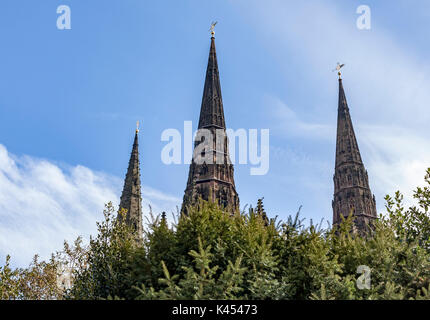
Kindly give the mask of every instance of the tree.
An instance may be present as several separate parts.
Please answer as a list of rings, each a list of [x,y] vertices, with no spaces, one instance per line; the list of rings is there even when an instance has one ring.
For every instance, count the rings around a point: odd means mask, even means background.
[[[19,287],[17,279],[18,275],[18,270],[12,270],[10,267],[10,257],[8,254],[6,257],[5,265],[0,267],[0,300],[12,300],[17,298],[19,294]]]
[[[135,260],[145,254],[142,250],[142,243],[137,243],[132,229],[123,222],[126,219],[116,219],[115,210],[112,203],[108,203],[105,208],[104,213],[104,221],[97,223],[98,233],[96,238],[91,238],[89,245],[85,263],[85,268],[77,270],[74,275],[74,281],[73,286],[66,296],[71,299],[105,299],[109,297],[117,297],[128,298],[133,297],[132,291],[136,281],[132,268]],[[126,213],[123,209],[119,214],[125,215]]]
[[[394,197],[387,196],[387,214],[379,217],[366,235],[351,232],[355,221],[352,215],[345,219],[335,228],[323,228],[312,223],[306,226],[300,216],[300,209],[295,216],[289,216],[285,222],[268,219],[261,198],[255,208],[233,214],[225,211],[215,203],[201,200],[197,206],[188,208],[187,215],[177,215],[177,223],[169,224],[164,213],[160,217],[150,214],[143,241],[136,241],[133,230],[114,216],[115,211],[111,203],[106,205],[103,221],[97,224],[99,234],[85,247],[79,237],[72,246],[65,242],[63,251],[55,253],[49,261],[39,261],[37,255],[27,269],[11,269],[9,255],[4,266],[0,267],[0,295],[1,299],[189,299],[372,299],[430,299],[430,251],[429,246],[430,224],[429,212],[430,202],[430,168],[425,177],[426,186],[415,190],[416,205],[405,210],[401,192],[396,192]],[[364,276],[369,277],[370,287],[359,286],[357,280]],[[65,273],[70,281],[68,285],[62,284]],[[356,273],[360,270],[367,270],[365,274]]]

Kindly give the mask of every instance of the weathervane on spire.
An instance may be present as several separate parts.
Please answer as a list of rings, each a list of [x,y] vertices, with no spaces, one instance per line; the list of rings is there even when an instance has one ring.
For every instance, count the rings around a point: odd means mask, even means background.
[[[341,74],[340,69],[346,65],[344,64],[340,64],[338,61],[336,68],[333,70],[331,71],[333,72],[337,70],[338,72],[339,79],[341,79]]]
[[[213,21],[211,24],[210,31],[213,38],[215,34],[215,31],[214,30],[217,23],[217,21]]]
[[[136,133],[139,133],[139,121],[137,121],[136,124]]]

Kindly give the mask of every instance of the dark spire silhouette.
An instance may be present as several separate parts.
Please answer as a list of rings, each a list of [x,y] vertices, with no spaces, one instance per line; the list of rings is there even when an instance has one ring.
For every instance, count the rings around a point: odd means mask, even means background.
[[[342,79],[339,79],[339,92],[338,111],[337,134],[336,162],[336,166],[340,165],[344,163],[353,161],[353,162],[362,164],[362,161],[351,119],[347,102],[342,82]]]
[[[209,57],[206,73],[203,96],[198,127],[199,129],[211,127],[225,128],[225,123],[221,90],[217,59],[215,45],[215,38],[212,36]]]
[[[223,208],[231,212],[234,212],[239,209],[239,198],[235,188],[234,179],[234,169],[231,163],[228,150],[228,142],[226,131],[219,73],[215,45],[214,31],[212,26],[212,33],[209,56],[203,93],[198,130],[209,130],[212,134],[213,141],[211,146],[206,140],[207,146],[202,154],[208,155],[211,161],[200,163],[196,163],[194,154],[189,171],[189,175],[185,192],[181,211],[186,214],[189,206],[197,204],[200,197],[204,200],[212,201],[217,203]],[[196,138],[194,149],[205,140]]]
[[[136,130],[134,141],[127,171],[124,183],[124,186],[120,200],[120,209],[126,209],[125,222],[133,228],[138,238],[142,238],[143,232],[142,218],[141,193],[140,168],[138,145],[138,130]],[[122,216],[118,214],[118,217],[121,221]]]
[[[333,225],[337,225],[342,221],[341,216],[347,217],[352,213],[355,218],[355,229],[361,233],[365,232],[371,221],[377,218],[375,199],[371,192],[369,185],[367,172],[362,161],[354,130],[343,86],[342,80],[339,72],[339,91],[338,112],[337,129],[336,152],[335,170],[334,179],[334,199],[332,203],[333,211]]]

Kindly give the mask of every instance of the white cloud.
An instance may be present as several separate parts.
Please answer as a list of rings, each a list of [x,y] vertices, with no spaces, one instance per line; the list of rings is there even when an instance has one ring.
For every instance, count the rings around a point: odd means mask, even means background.
[[[5,254],[11,254],[13,264],[23,266],[30,262],[33,255],[37,253],[43,258],[48,258],[51,253],[62,248],[63,240],[73,241],[79,234],[87,239],[96,232],[96,221],[100,221],[103,217],[104,204],[111,200],[117,206],[123,180],[82,166],[63,168],[47,160],[33,158],[28,156],[17,157],[9,153],[4,146],[0,144],[0,263],[4,262]],[[176,205],[180,204],[180,199],[166,195],[159,191],[143,185],[143,204],[144,214],[149,211],[147,204],[151,204],[153,211],[157,213],[164,211],[169,212],[175,210]]]
[[[386,194],[393,195],[395,191],[400,190],[405,196],[406,203],[410,205],[414,202],[412,197],[413,191],[424,183],[424,175],[427,168],[430,167],[430,141],[406,128],[391,126],[360,126],[361,145],[363,148],[365,160],[368,160],[367,167],[372,176],[372,183],[375,192],[382,196]],[[377,206],[381,208],[384,206]]]

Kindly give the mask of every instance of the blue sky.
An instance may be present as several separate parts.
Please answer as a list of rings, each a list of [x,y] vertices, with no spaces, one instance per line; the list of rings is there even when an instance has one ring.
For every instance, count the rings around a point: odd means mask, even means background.
[[[78,235],[94,234],[96,221],[102,218],[103,203],[111,200],[117,204],[129,157],[136,120],[142,121],[140,143],[144,205],[151,203],[155,211],[172,210],[181,202],[188,173],[188,165],[164,165],[160,158],[162,148],[161,133],[168,128],[182,129],[184,120],[198,121],[210,40],[209,28],[211,21],[217,20],[216,42],[226,122],[230,129],[270,129],[270,170],[266,176],[251,176],[248,165],[235,165],[235,180],[242,207],[262,197],[269,215],[285,218],[303,205],[302,216],[307,219],[331,221],[338,86],[336,74],[331,72],[338,61],[346,64],[343,74],[345,89],[363,159],[368,170],[372,190],[375,194],[379,213],[384,211],[384,195],[400,188],[410,200],[411,190],[422,182],[425,168],[429,166],[430,148],[429,117],[430,83],[428,55],[429,47],[428,39],[430,5],[428,1],[309,1],[254,0],[214,1],[199,0],[163,1],[136,0],[108,1],[2,0],[0,6],[0,260],[9,252],[17,264],[26,264],[34,253],[41,253],[43,257],[60,248],[64,239],[72,240]],[[371,30],[356,29],[357,7],[362,4],[371,6]],[[57,30],[58,5],[70,5],[72,30]]]

